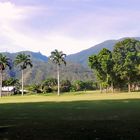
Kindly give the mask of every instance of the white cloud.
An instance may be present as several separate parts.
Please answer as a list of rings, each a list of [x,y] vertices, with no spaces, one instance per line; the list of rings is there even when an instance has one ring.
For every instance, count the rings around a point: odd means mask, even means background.
[[[46,55],[50,55],[50,52],[54,50],[55,49],[61,50],[67,54],[75,53],[76,52],[81,51],[81,47],[82,49],[86,49],[88,45],[88,47],[92,46],[93,42],[92,42],[88,40],[83,40],[83,41],[68,37],[64,35],[62,35],[58,33],[51,34],[47,35],[40,35],[40,37],[37,37],[33,36],[30,34],[27,35],[16,31],[10,28],[6,28],[4,34],[5,32],[6,37],[10,40],[11,40],[10,45],[14,47],[14,46],[16,47],[12,49],[12,53],[14,51],[29,50],[38,52],[39,51]],[[7,45],[6,49],[8,47]]]
[[[23,5],[18,6],[10,2],[0,2],[0,37],[4,40],[0,42],[0,51],[6,51],[15,52],[23,50],[39,51],[46,55],[50,55],[50,52],[56,49],[61,50],[67,54],[75,53],[88,48],[107,39],[116,39],[127,36],[138,36],[140,31],[139,26],[140,16],[140,12],[136,10],[131,11],[131,9],[126,10],[120,9],[109,9],[101,7],[93,10],[92,9],[88,10],[88,9],[84,10],[72,11],[73,13],[71,15],[69,10],[67,11],[67,7],[63,10],[70,13],[64,13],[65,11],[61,10],[58,12],[56,8],[53,12],[53,7],[50,11],[46,11],[48,5],[34,6]],[[74,8],[71,9],[74,10]]]
[[[75,16],[68,19],[67,24],[63,23],[59,29],[60,32],[64,32],[69,34],[70,35],[75,37],[76,38],[83,39],[87,38],[90,40],[96,40],[96,42],[103,41],[107,39],[117,39],[122,37],[131,36],[139,36],[140,28],[139,29],[140,19],[140,11],[136,9],[135,10],[129,9],[116,8],[116,9],[99,8],[98,11],[96,8],[95,12],[89,10],[80,14],[78,12],[77,16],[75,13]]]
[[[75,53],[81,51],[83,49],[87,49],[85,48],[90,47],[96,42],[94,42],[90,40],[79,40],[75,38],[69,37],[58,33],[56,34],[49,35],[49,37],[46,37],[46,52],[48,48],[49,51],[53,51],[55,49],[62,50],[64,53],[69,54]]]
[[[27,17],[29,18],[32,18],[33,15],[31,15],[31,17],[28,17],[29,15],[28,14],[32,12],[35,9],[32,7],[19,7],[9,2],[4,2],[6,3],[0,3],[0,25],[1,23],[0,31],[0,35],[8,41],[6,41],[1,44],[0,51],[6,51],[15,52],[23,50],[40,51],[44,54],[49,55],[51,54],[49,53],[55,49],[61,50],[68,54],[80,51],[80,50],[85,48],[86,49],[88,45],[90,47],[92,44],[92,42],[88,40],[78,40],[72,37],[70,37],[65,34],[66,35],[56,32],[58,31],[53,31],[49,34],[46,33],[42,34],[35,34],[38,32],[34,29],[26,30],[24,31],[18,30],[20,26],[24,29],[26,27],[22,27],[24,22],[26,21]],[[25,26],[27,26],[27,25],[23,25]]]
[[[21,18],[20,14],[24,12],[23,9],[22,9],[15,7],[15,5],[9,2],[3,2],[5,3],[0,2],[0,20],[10,20],[17,19]]]
[[[9,36],[13,36],[13,33],[12,32],[8,32],[7,28],[8,29],[13,29],[14,31],[14,29],[20,22],[20,21],[24,19],[25,17],[24,12],[25,14],[25,9],[23,8],[16,7],[15,5],[9,2],[0,2],[0,34],[1,40],[3,40],[0,44],[1,48],[0,46],[0,51],[9,51],[13,49],[14,48],[10,48],[13,46],[14,47],[12,43],[14,43],[12,42],[14,41],[7,37]]]

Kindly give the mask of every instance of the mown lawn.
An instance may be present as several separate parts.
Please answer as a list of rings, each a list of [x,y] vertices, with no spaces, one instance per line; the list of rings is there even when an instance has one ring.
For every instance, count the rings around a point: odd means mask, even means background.
[[[105,94],[87,93],[76,95],[72,94],[59,96],[54,95],[46,96],[25,96],[23,97],[19,96],[7,97],[3,97],[0,101],[0,140],[14,140],[18,139],[23,140],[23,139],[30,140],[64,140],[68,139],[73,140],[83,140],[81,139],[90,140],[135,140],[140,139],[140,93],[135,93],[127,94],[129,93],[113,94]]]

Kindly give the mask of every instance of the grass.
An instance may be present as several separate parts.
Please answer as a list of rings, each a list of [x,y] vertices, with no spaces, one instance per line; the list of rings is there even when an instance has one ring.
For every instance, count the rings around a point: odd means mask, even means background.
[[[140,99],[140,92],[124,93],[101,93],[94,91],[88,91],[84,92],[78,92],[66,93],[62,94],[59,96],[57,96],[57,94],[36,95],[24,95],[22,98],[20,95],[16,96],[7,96],[1,98],[3,99],[0,99],[0,104],[9,103],[18,103],[35,102],[61,102],[82,101],[86,101],[103,100],[110,100],[127,99]]]
[[[39,96],[41,95],[28,96],[20,97],[22,96],[3,97],[0,101],[0,140],[13,140],[17,139],[24,140],[22,139],[31,140],[45,139],[50,140],[64,140],[68,139],[75,140],[83,140],[81,139],[90,140],[125,140],[135,140],[140,139],[140,93],[104,94],[87,92],[83,94],[76,93],[72,94],[66,94],[59,96],[53,95]]]

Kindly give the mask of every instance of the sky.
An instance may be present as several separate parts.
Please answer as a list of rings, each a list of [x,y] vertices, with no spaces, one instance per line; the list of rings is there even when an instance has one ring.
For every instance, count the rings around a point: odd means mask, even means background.
[[[45,55],[49,56],[51,52],[57,49],[67,54],[72,54],[89,48],[106,40],[115,39],[119,39],[123,37],[140,37],[140,12],[139,8],[140,2],[139,0],[0,0],[0,52],[12,52],[25,51],[27,50],[36,52],[40,52]]]

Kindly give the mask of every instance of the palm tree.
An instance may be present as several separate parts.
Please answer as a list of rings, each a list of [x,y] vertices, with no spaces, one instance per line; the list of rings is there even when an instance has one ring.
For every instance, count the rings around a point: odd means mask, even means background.
[[[60,84],[59,71],[60,66],[62,63],[66,65],[66,61],[65,60],[66,54],[65,54],[61,51],[56,50],[51,52],[50,60],[52,60],[57,66],[57,73],[58,87],[58,95],[60,95]]]
[[[9,62],[11,62],[9,58],[2,54],[0,54],[0,97],[2,97],[2,82],[3,76],[3,72],[6,68],[8,66],[10,70],[11,68],[11,63]]]
[[[32,62],[30,58],[30,55],[27,55],[23,53],[21,53],[17,55],[15,59],[15,62],[14,60],[16,67],[18,64],[22,73],[22,95],[23,97],[24,87],[24,71],[28,66],[32,67],[32,65],[33,67]]]

